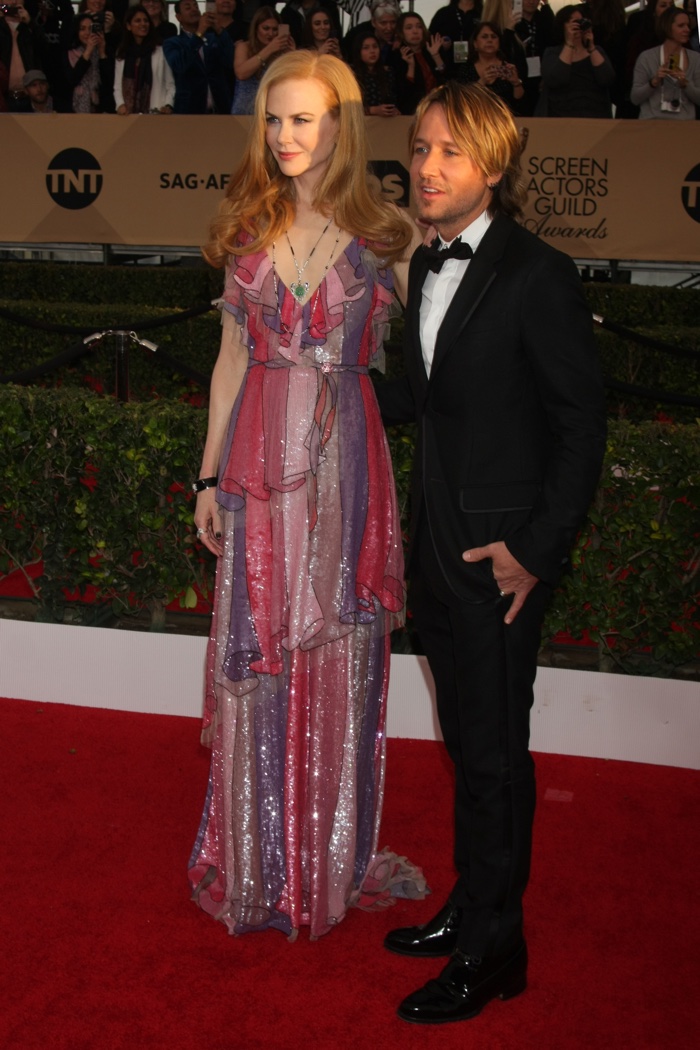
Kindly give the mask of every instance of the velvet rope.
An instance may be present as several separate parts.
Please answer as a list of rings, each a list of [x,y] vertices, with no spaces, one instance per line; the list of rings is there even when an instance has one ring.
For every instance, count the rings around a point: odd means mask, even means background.
[[[89,335],[94,331],[95,327],[60,325],[21,316],[0,306],[0,317],[24,327],[56,334],[77,335]],[[135,322],[120,322],[110,327],[114,328],[148,330],[166,326],[193,318],[214,309],[210,302],[192,307],[179,313],[160,318]]]
[[[625,327],[596,314],[592,314],[594,321],[598,326],[646,347],[671,355],[692,360],[700,367],[700,353],[696,351],[673,346]]]

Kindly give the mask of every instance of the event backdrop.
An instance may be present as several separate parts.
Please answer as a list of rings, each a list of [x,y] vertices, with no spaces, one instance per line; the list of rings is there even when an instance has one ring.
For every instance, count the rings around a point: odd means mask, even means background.
[[[192,246],[203,243],[208,223],[241,156],[251,117],[50,115],[2,116],[3,162],[0,168],[0,241]],[[613,259],[700,262],[700,134],[696,122],[531,119],[519,121],[525,141],[523,164],[530,190],[525,225],[551,244],[580,259]],[[373,169],[387,199],[409,205],[407,137],[411,118],[366,118]]]

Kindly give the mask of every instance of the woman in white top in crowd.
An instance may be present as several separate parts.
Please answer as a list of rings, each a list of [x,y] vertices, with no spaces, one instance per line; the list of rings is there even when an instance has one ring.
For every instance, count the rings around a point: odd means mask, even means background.
[[[117,114],[122,115],[150,113],[172,113],[175,93],[175,84],[172,72],[164,56],[162,48],[157,42],[155,28],[145,8],[139,4],[129,8],[125,16],[123,37],[116,56],[114,84],[114,94]]]

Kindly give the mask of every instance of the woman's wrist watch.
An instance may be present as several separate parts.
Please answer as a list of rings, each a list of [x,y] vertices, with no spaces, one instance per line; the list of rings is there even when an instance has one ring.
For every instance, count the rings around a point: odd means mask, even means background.
[[[193,492],[198,493],[203,491],[206,489],[214,487],[218,484],[218,476],[210,476],[212,477],[200,478],[193,482],[191,487]]]

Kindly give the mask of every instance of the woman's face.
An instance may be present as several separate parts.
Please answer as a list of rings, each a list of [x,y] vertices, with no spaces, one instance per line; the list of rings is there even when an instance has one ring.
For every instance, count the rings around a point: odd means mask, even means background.
[[[159,24],[162,19],[163,12],[162,11],[162,0],[143,0],[143,5],[147,11],[154,25]]]
[[[330,111],[324,86],[314,78],[301,79],[293,78],[272,85],[268,93],[266,111],[266,142],[273,154],[281,172],[288,177],[311,176],[314,185],[323,175],[337,143],[338,121]]]
[[[422,46],[424,42],[424,28],[420,18],[415,17],[407,17],[404,21],[402,27],[402,33],[403,41],[409,46],[413,48],[418,48]]]
[[[274,19],[268,19],[260,23],[257,30],[257,41],[263,46],[268,45],[278,35],[279,23]]]
[[[99,13],[104,12],[106,0],[86,0],[86,9],[90,14]]]
[[[127,23],[127,27],[136,41],[143,41],[148,34],[151,26],[150,20],[144,12],[136,12]]]
[[[690,32],[690,22],[687,14],[679,10],[678,14],[675,17],[669,31],[668,39],[677,44],[684,46],[688,43]]]
[[[673,0],[657,0],[656,4],[653,10],[654,16],[657,18],[667,9],[672,6]]]
[[[494,32],[489,27],[485,26],[480,30],[475,39],[475,48],[478,54],[493,55],[499,50],[500,42],[498,35]]]
[[[87,46],[89,42],[91,34],[92,20],[89,16],[82,18],[79,24],[78,33],[78,39],[83,46]]]
[[[380,56],[380,48],[378,42],[375,38],[371,37],[362,42],[360,53],[360,58],[363,64],[370,67],[375,65],[379,62]]]
[[[320,43],[325,42],[329,38],[331,30],[331,22],[329,16],[323,12],[318,12],[311,17],[311,31],[314,40]]]

